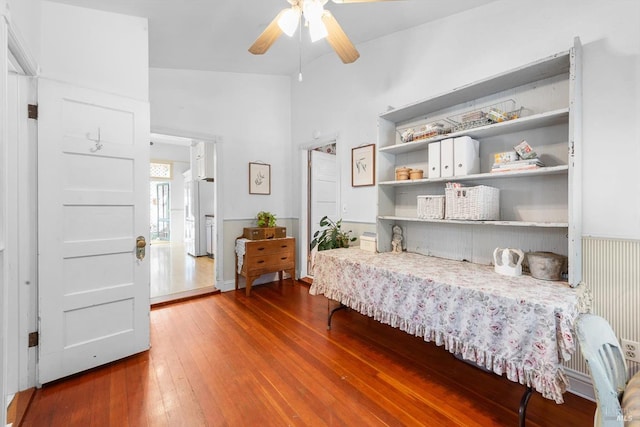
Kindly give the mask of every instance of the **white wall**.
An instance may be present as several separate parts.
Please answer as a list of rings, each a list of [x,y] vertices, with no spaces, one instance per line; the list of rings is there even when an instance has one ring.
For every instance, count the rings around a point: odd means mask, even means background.
[[[584,88],[583,167],[584,173],[583,234],[613,237],[640,238],[640,169],[637,165],[640,154],[640,70],[640,2],[634,0],[590,1],[562,1],[543,0],[534,2],[500,1],[357,46],[362,56],[355,64],[344,65],[331,53],[306,66],[302,84],[292,78],[292,135],[294,147],[309,142],[314,129],[325,134],[339,131],[342,181],[342,201],[347,204],[347,212],[342,215],[345,221],[375,222],[376,201],[375,188],[352,188],[350,182],[350,148],[366,142],[376,142],[376,117],[390,106],[399,107],[569,49],[578,35],[584,46]],[[294,182],[300,182],[301,164],[297,161]],[[303,194],[299,185],[295,194]]]
[[[72,83],[76,85],[132,98],[143,101],[148,101],[148,62],[148,32],[147,19],[42,1],[42,12],[41,77]]]
[[[160,69],[152,68],[150,74],[151,127],[164,127],[221,136],[223,141],[219,145],[224,161],[221,179],[225,194],[231,195],[225,202],[223,215],[225,219],[233,219],[254,217],[259,210],[269,210],[283,217],[291,215],[291,188],[289,165],[291,161],[290,128],[290,90],[288,77],[246,74]],[[271,196],[248,195],[248,163],[257,160],[271,164],[272,180]]]
[[[223,251],[223,278],[228,281],[233,279],[234,251],[234,239],[242,233],[242,227],[261,210],[271,211],[280,219],[290,218],[293,212],[291,168],[292,163],[290,86],[289,77],[151,68],[150,76],[151,128],[183,130],[185,135],[214,135],[219,137],[216,146],[218,160],[217,165],[218,194],[223,198],[222,214],[224,222],[224,241],[218,243],[218,248]],[[271,165],[271,195],[250,195],[248,191],[248,164],[253,161],[261,161]]]

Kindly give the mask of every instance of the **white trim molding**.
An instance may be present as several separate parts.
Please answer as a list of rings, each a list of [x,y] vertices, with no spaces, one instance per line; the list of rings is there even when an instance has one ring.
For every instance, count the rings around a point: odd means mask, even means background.
[[[569,380],[568,392],[584,398],[595,402],[595,396],[592,381],[590,376],[578,371],[565,367],[565,372]]]
[[[11,61],[12,65],[20,69],[23,74],[30,76],[37,76],[39,72],[39,68],[38,64],[30,50],[28,48],[18,28],[12,23],[9,4],[6,0],[2,0],[0,4],[2,7],[2,16],[3,16],[7,26],[7,32],[8,60]]]

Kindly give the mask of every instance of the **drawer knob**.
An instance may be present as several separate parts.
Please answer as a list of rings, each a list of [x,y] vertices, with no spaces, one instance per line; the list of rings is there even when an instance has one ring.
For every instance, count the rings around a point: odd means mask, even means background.
[[[264,263],[266,261],[262,260],[257,261],[258,264]]]

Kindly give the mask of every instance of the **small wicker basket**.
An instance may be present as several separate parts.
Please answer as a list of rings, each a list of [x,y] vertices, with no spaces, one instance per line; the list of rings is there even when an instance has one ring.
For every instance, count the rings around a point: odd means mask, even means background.
[[[499,220],[499,189],[487,186],[474,186],[476,187],[445,188],[446,201],[445,205],[446,209],[445,218],[448,219],[473,220]]]
[[[401,167],[396,169],[395,174],[396,172],[396,180],[408,180],[412,169],[407,167]]]
[[[445,196],[441,195],[419,195],[417,198],[417,216],[421,219],[443,219],[445,210]]]
[[[412,169],[409,173],[409,177],[411,180],[418,179],[422,179],[424,174],[423,170],[419,169]]]

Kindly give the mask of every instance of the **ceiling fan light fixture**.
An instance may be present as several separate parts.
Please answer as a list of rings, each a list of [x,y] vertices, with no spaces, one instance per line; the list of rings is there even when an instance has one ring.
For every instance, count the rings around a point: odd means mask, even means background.
[[[308,22],[320,20],[324,11],[323,7],[323,3],[317,0],[307,0],[303,2],[303,13],[306,18]]]
[[[284,12],[278,20],[278,25],[283,32],[290,37],[294,35],[298,27],[301,13],[299,7],[292,7]]]
[[[319,19],[315,20],[309,20],[309,31],[312,43],[325,38],[329,35],[326,27],[322,20]]]
[[[255,55],[264,54],[283,33],[291,37],[302,24],[303,15],[305,26],[309,28],[310,37],[312,42],[325,38],[335,52],[346,65],[357,60],[360,55],[331,12],[323,6],[330,0],[287,0],[291,7],[280,11],[249,48],[249,52]],[[400,1],[398,0],[335,0],[333,2],[352,3],[387,1]],[[300,40],[299,46],[302,47],[302,30],[299,34]]]

